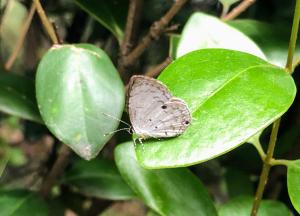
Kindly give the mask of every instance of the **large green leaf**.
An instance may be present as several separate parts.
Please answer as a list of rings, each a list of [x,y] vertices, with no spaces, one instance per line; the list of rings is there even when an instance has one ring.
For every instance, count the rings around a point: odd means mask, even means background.
[[[36,194],[32,192],[20,190],[15,190],[11,191],[0,191],[0,202],[1,210],[0,215],[3,216],[48,216],[48,207],[44,201]]]
[[[123,180],[114,164],[112,162],[102,159],[94,159],[96,160],[89,161],[79,160],[75,162],[71,169],[66,172],[64,177],[63,182],[77,188],[79,192],[87,195],[105,199],[118,200],[122,200],[131,199],[135,197],[135,195]]]
[[[1,72],[0,75],[0,111],[13,115],[26,119],[32,120],[38,122],[42,122],[38,109],[35,97],[35,91],[34,82],[24,77],[12,74]]]
[[[130,186],[145,203],[147,205],[161,215],[168,215],[177,216],[187,215],[212,216],[216,215],[216,211],[211,200],[202,184],[189,170],[185,168],[154,170],[146,170],[139,165],[136,160],[134,150],[133,143],[127,142],[116,147],[115,154],[116,163],[121,174]]]
[[[263,60],[249,54],[235,51],[220,49],[208,49],[192,52],[178,59],[168,66],[158,78],[167,85],[174,96],[184,99],[188,105],[193,117],[191,126],[180,136],[176,138],[157,140],[150,140],[142,145],[136,145],[137,158],[143,166],[153,168],[187,166],[209,160],[233,149],[242,144],[249,138],[270,124],[284,113],[292,103],[296,92],[294,81],[284,70],[271,65]]]
[[[110,31],[111,31],[116,38],[120,41],[122,40],[124,33],[125,24],[128,8],[128,0],[116,0],[110,1],[88,0],[76,0],[76,3],[84,10],[104,26]]]
[[[287,180],[288,190],[289,196],[294,207],[300,215],[300,183],[300,160],[296,160],[289,163],[288,168]]]
[[[54,135],[72,148],[80,156],[88,160],[95,157],[112,135],[105,135],[116,129],[119,123],[115,118],[120,118],[122,114],[124,105],[124,86],[114,66],[104,51],[94,46],[86,44],[80,44],[78,45],[71,45],[55,46],[47,52],[39,64],[36,79],[36,91],[39,108],[43,119],[46,125]]]
[[[178,45],[176,56],[179,57],[189,52],[200,49],[211,48],[222,48],[236,50],[246,52],[257,56],[265,59],[265,56],[258,46],[249,38],[244,34],[215,17],[198,12],[192,15],[184,27],[180,41]]]
[[[284,67],[287,57],[290,33],[290,26],[278,23],[272,24],[267,23],[254,20],[235,20],[228,23],[229,24],[242,32],[256,42],[266,55],[269,62],[270,62],[276,65]],[[296,55],[300,55],[300,43],[298,43],[296,47]]]
[[[249,216],[251,212],[254,197],[239,197],[229,201],[229,202],[222,206],[219,210],[219,216]],[[259,208],[257,216],[292,216],[292,214],[286,206],[282,203],[277,201],[267,200],[262,200]]]

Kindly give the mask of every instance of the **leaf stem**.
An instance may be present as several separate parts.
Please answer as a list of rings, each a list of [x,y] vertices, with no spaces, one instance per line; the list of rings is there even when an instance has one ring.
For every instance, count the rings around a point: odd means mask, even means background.
[[[31,6],[30,10],[22,28],[19,36],[17,41],[15,45],[12,53],[5,64],[5,66],[4,66],[7,71],[9,71],[14,63],[21,49],[25,39],[31,23],[36,10],[36,7],[34,3]]]
[[[252,209],[251,214],[251,216],[256,216],[264,191],[266,183],[267,183],[269,172],[271,167],[270,162],[271,161],[273,156],[274,150],[276,144],[277,136],[280,124],[280,118],[273,123],[271,135],[268,147],[267,153],[265,158],[262,172],[260,178],[258,187],[256,193]]]
[[[39,16],[44,27],[53,43],[54,44],[59,44],[59,40],[56,35],[55,31],[52,24],[51,23],[48,19],[44,10],[39,0],[33,0],[34,3],[37,9],[37,12]]]
[[[266,155],[262,147],[260,142],[255,142],[257,143],[251,143],[256,149],[260,156],[263,162],[265,160],[266,156]]]
[[[266,157],[264,161],[263,169],[259,180],[259,184],[257,190],[253,204],[252,210],[251,212],[251,216],[256,216],[258,211],[259,206],[264,192],[265,186],[267,182],[271,166],[279,163],[282,164],[282,161],[285,165],[289,162],[281,160],[277,160],[277,162],[273,159],[273,155],[276,143],[278,131],[280,124],[280,118],[274,122],[273,125],[270,139],[269,143]],[[296,0],[295,10],[294,15],[293,23],[292,27],[290,40],[287,60],[286,67],[287,72],[291,74],[293,73],[293,58],[295,51],[296,42],[297,38],[299,22],[300,18],[300,0]]]
[[[276,166],[280,165],[287,166],[291,163],[291,160],[281,159],[273,159],[270,161],[270,165],[272,166]]]
[[[300,14],[300,1],[298,0],[296,0],[296,4],[295,9],[293,23],[291,33],[290,41],[288,50],[288,54],[286,66],[286,70],[291,74],[293,73],[293,58],[294,56],[297,39],[298,32],[299,28]]]
[[[49,195],[53,186],[57,180],[62,174],[65,168],[68,163],[69,159],[70,156],[72,151],[71,150],[67,145],[63,144],[62,145],[60,149],[58,157],[56,160],[49,173],[45,178],[42,184],[40,191],[41,195],[45,198],[47,198]]]
[[[222,20],[226,21],[231,20],[232,20],[238,16],[243,12],[249,7],[256,2],[254,1],[256,0],[243,0],[242,2],[227,14],[222,17]]]

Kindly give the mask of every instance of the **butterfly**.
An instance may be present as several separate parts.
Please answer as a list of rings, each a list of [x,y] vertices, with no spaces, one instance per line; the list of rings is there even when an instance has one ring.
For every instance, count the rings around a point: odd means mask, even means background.
[[[127,108],[133,131],[137,138],[141,139],[154,138],[167,138],[181,135],[188,127],[191,123],[192,117],[187,105],[183,100],[173,97],[167,87],[161,82],[152,78],[140,75],[131,76],[128,87],[127,96]]]

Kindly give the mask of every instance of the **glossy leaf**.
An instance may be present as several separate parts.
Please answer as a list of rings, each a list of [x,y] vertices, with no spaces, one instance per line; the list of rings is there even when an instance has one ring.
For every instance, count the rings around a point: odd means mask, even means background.
[[[56,46],[51,49],[45,54],[38,67],[36,82],[37,99],[40,111],[46,125],[55,136],[68,145],[80,156],[88,160],[96,156],[111,136],[106,134],[115,130],[119,123],[115,118],[120,118],[122,114],[124,105],[124,86],[114,66],[106,54],[100,49],[94,46],[86,44],[80,44],[78,45],[72,45]]]
[[[44,201],[36,194],[32,192],[21,190],[15,190],[11,191],[0,191],[0,196],[1,216],[48,216],[48,207]]]
[[[170,215],[174,216],[191,215],[206,215],[211,216],[216,215],[216,211],[211,200],[202,184],[189,170],[185,168],[154,170],[148,170],[141,167],[137,162],[135,156],[133,144],[132,142],[118,145],[115,151],[115,158],[118,169],[125,180],[129,185],[144,202],[147,205],[161,215]]]
[[[200,49],[211,48],[222,48],[240,51],[246,52],[257,56],[265,59],[265,56],[258,46],[249,38],[244,34],[215,17],[198,12],[192,15],[184,27],[180,41],[177,50],[176,56],[179,57],[189,52]]]
[[[105,27],[120,41],[122,40],[124,33],[126,17],[127,17],[128,5],[128,0],[117,0],[109,1],[89,0],[76,0],[76,3],[91,16],[94,18]]]
[[[95,159],[91,161],[87,161],[79,160],[75,162],[71,169],[67,171],[64,177],[63,182],[76,188],[79,192],[89,196],[106,199],[115,200],[122,200],[131,199],[135,197],[135,195],[121,177],[117,169],[113,163],[109,161],[102,159]]]
[[[269,62],[279,66],[284,67],[286,62],[287,57],[290,34],[290,26],[278,23],[274,24],[271,24],[254,20],[235,20],[228,23],[228,24],[242,32],[253,40],[262,49],[266,56]],[[300,53],[300,42],[298,41],[296,48],[296,52],[295,56],[298,56]]]
[[[26,119],[32,120],[38,122],[42,122],[38,109],[35,97],[35,89],[33,81],[24,77],[12,74],[10,74],[3,72],[0,75],[0,111],[13,115]]]
[[[219,216],[249,216],[251,212],[254,197],[239,197],[229,201],[229,202],[222,206],[219,210]],[[292,214],[286,206],[282,203],[277,201],[269,200],[262,200],[259,208],[257,216],[292,216]]]
[[[294,207],[300,215],[300,189],[299,185],[300,181],[300,160],[296,160],[289,163],[288,168],[287,180],[288,190],[289,196]]]
[[[235,51],[220,49],[206,49],[190,53],[178,59],[168,66],[158,78],[168,86],[173,95],[186,101],[193,116],[192,124],[183,134],[176,138],[159,140],[150,140],[142,145],[136,145],[137,158],[143,166],[154,168],[187,166],[209,160],[227,152],[239,146],[252,136],[270,124],[287,110],[294,100],[296,89],[293,79],[284,70],[271,65],[263,60],[249,54]]]

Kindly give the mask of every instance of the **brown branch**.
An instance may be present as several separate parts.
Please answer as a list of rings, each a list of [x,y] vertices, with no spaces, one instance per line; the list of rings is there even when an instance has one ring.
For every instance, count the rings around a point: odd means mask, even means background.
[[[34,3],[37,9],[37,12],[39,16],[44,27],[53,43],[54,44],[58,44],[59,42],[58,37],[57,39],[55,31],[51,23],[48,19],[44,10],[39,0],[33,0]]]
[[[69,159],[70,156],[72,151],[71,150],[67,145],[63,144],[62,145],[60,149],[59,154],[50,172],[45,178],[42,184],[40,192],[44,198],[47,198],[49,195],[53,186],[57,180],[62,174],[65,168],[68,163]]]
[[[128,55],[124,57],[122,64],[126,67],[127,67],[133,64],[143,53],[153,40],[158,39],[165,29],[171,20],[177,13],[187,1],[188,0],[176,0],[175,2],[166,14],[158,21],[154,22],[151,26],[149,31],[146,36],[143,37],[143,38],[137,46]]]
[[[31,6],[29,13],[26,19],[22,28],[19,36],[12,53],[9,58],[5,64],[5,69],[9,71],[14,63],[21,49],[27,34],[32,21],[34,15],[36,10],[36,7],[34,3]]]
[[[140,20],[140,16],[141,14],[140,12],[143,4],[143,0],[130,0],[127,19],[125,28],[125,32],[123,40],[121,44],[121,57],[127,55],[130,50],[131,50],[133,41],[136,35],[136,30]]]
[[[223,18],[222,16],[222,20],[226,21],[231,20],[232,20],[238,16],[243,12],[249,7],[256,2],[254,1],[256,0],[243,0],[240,4],[233,9],[226,15]]]
[[[146,76],[153,77],[157,77],[163,69],[167,67],[172,61],[171,57],[167,57],[164,61],[159,64],[155,66],[151,69],[146,72],[145,75]]]

